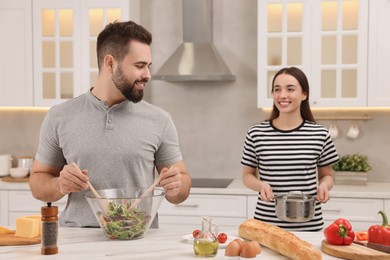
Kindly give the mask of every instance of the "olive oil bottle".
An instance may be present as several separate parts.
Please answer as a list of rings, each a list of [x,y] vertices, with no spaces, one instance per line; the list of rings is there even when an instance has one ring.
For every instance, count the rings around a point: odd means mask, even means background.
[[[216,236],[217,232],[216,230],[212,230],[212,227],[216,227],[211,224],[212,220],[211,218],[207,217],[202,217],[202,229],[199,233],[195,238],[193,244],[194,252],[195,256],[202,257],[212,257],[217,255],[219,245],[218,240]]]

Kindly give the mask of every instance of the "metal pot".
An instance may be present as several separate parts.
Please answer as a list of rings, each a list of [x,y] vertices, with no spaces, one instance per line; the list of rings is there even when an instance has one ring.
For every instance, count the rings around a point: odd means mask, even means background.
[[[34,160],[33,157],[19,157],[17,162],[17,166],[20,168],[27,168],[30,174],[31,172],[31,168]]]
[[[276,216],[280,219],[284,221],[291,222],[305,222],[309,221],[314,217],[315,205],[315,201],[316,201],[315,197],[309,195],[305,195],[301,192],[292,191],[287,194],[284,194],[275,196],[275,208]]]

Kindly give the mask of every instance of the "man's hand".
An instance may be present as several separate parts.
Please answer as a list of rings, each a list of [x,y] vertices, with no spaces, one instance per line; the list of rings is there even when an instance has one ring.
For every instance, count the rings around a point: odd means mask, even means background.
[[[89,188],[88,183],[89,180],[88,175],[88,171],[86,170],[81,170],[71,165],[65,165],[61,171],[60,171],[58,179],[58,184],[59,192],[64,195],[68,194],[72,192],[78,192],[82,190],[86,190]]]
[[[174,196],[178,195],[181,189],[182,183],[182,177],[180,173],[180,168],[176,166],[171,166],[169,169],[165,167],[161,170],[160,175],[161,181],[160,179],[159,185],[165,189],[168,196]]]

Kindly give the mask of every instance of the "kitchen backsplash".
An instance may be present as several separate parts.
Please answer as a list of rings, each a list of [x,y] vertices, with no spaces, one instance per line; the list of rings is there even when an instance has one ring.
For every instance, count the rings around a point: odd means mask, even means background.
[[[243,143],[247,129],[253,124],[266,118],[268,113],[262,112],[245,102],[241,102],[236,106],[236,110],[245,110],[246,116],[244,116],[244,111],[236,112],[216,93],[207,91],[208,95],[220,103],[210,102],[205,102],[199,107],[195,101],[187,100],[186,109],[176,109],[170,106],[164,105],[171,113],[176,125],[184,158],[192,177],[241,178],[241,167],[240,162]],[[378,112],[370,112],[370,120],[356,122],[360,131],[358,138],[353,140],[345,136],[352,122],[348,120],[336,122],[340,132],[338,137],[334,140],[339,154],[352,153],[362,153],[367,155],[372,166],[372,170],[369,174],[368,181],[383,181],[390,182],[390,175],[389,171],[390,165],[389,155],[390,131],[390,113]],[[39,110],[35,111],[17,110],[4,110],[0,108],[0,154],[10,154],[15,157],[24,156],[34,156],[38,144],[40,127],[46,112]],[[332,121],[319,121],[322,125],[329,126]],[[181,99],[185,104],[186,94]],[[255,107],[255,100],[251,105]]]

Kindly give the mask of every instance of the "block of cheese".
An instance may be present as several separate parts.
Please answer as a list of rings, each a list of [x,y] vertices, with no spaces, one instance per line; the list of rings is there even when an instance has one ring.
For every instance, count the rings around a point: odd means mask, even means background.
[[[41,215],[32,215],[30,216],[26,216],[26,218],[31,218],[38,219],[39,221],[39,235],[40,235],[43,233],[41,232],[42,228]]]
[[[31,238],[36,237],[41,235],[41,223],[40,216],[27,216],[23,217],[20,217],[16,219],[16,231],[15,236],[22,237],[26,237]]]

